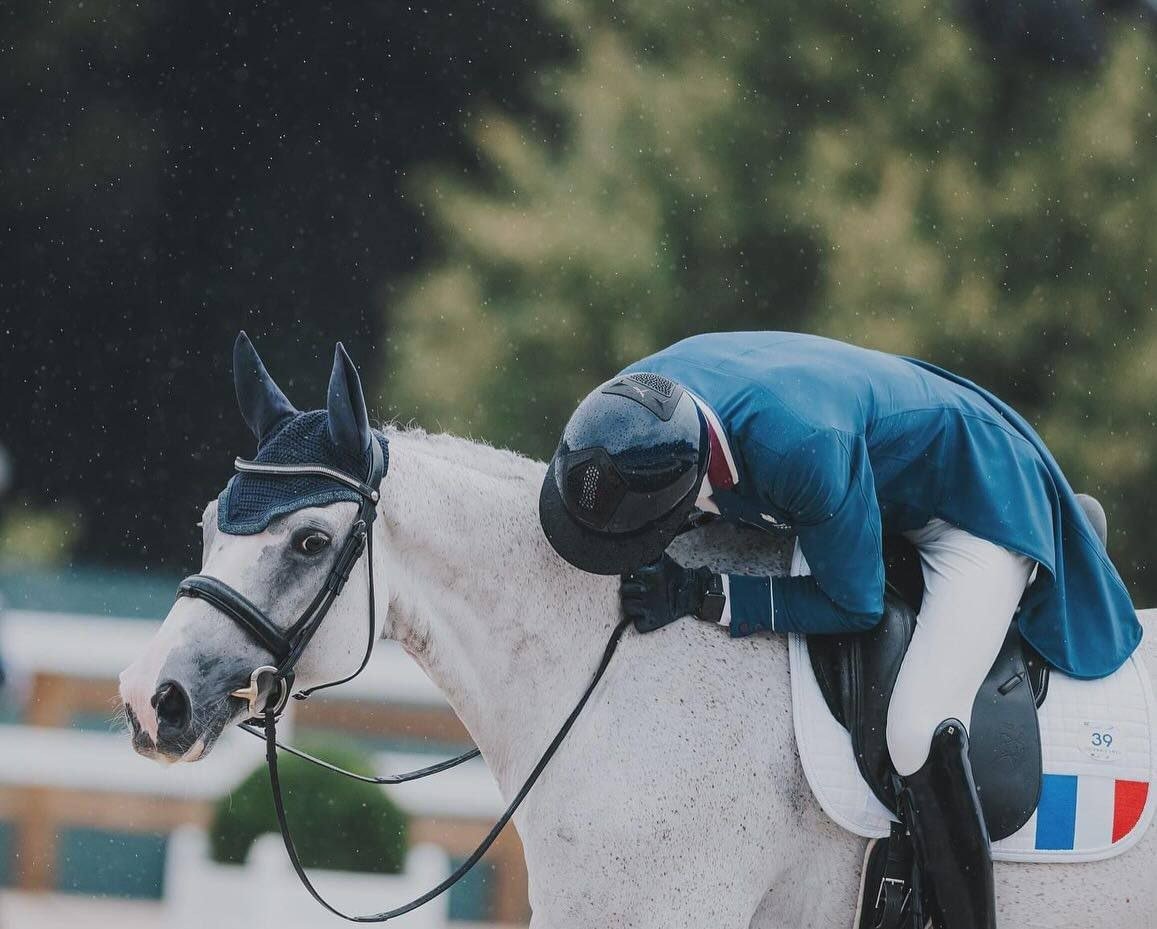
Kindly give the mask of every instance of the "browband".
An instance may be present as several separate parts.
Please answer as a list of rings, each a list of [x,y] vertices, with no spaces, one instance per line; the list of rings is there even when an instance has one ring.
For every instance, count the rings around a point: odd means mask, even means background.
[[[234,463],[236,471],[258,474],[290,476],[294,475],[309,474],[327,477],[337,481],[354,490],[374,503],[379,501],[379,490],[339,470],[315,463],[292,464],[274,464],[253,461],[237,457]],[[381,458],[381,448],[375,440],[372,444],[377,458]]]

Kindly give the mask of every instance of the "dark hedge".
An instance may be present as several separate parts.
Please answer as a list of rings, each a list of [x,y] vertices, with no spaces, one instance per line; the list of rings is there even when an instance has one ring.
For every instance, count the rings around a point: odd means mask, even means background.
[[[287,813],[302,861],[306,867],[362,872],[397,873],[403,870],[408,841],[408,818],[379,787],[363,784],[331,773],[291,756],[282,756],[279,766]],[[237,788],[218,803],[210,831],[211,855],[214,861],[242,864],[257,836],[278,830],[267,773],[264,765],[248,776]],[[308,749],[323,760],[361,774],[372,774],[367,757],[350,749],[318,748]]]

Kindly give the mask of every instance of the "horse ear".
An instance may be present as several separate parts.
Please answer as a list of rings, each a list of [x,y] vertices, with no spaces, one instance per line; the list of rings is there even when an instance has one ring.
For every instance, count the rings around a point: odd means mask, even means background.
[[[297,411],[271,378],[246,333],[242,330],[235,341],[233,361],[236,395],[242,416],[259,442],[283,419]]]
[[[335,348],[334,364],[329,384],[327,402],[329,435],[335,444],[359,455],[363,454],[369,449],[372,438],[365,401],[358,372],[340,341]]]

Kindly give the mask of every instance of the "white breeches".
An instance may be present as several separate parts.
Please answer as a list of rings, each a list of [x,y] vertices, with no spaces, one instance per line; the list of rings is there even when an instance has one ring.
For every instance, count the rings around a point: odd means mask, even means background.
[[[914,634],[891,697],[886,736],[893,764],[901,777],[920,770],[927,758],[935,728],[945,719],[956,718],[970,728],[972,706],[978,691],[999,652],[1009,626],[1035,566],[1035,561],[989,542],[936,518],[920,529],[904,533],[919,551],[926,590]]]

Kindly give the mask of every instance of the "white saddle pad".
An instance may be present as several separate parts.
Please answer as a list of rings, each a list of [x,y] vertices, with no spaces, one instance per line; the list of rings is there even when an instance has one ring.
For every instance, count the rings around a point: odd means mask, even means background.
[[[1103,680],[1083,681],[1052,671],[1046,700],[1040,711],[1044,778],[1038,810],[1017,833],[993,844],[994,860],[1023,862],[1083,862],[1111,858],[1133,847],[1153,821],[1156,791],[1150,790],[1157,762],[1153,736],[1154,698],[1147,671],[1136,654],[1119,670]],[[837,824],[863,838],[886,837],[892,818],[861,777],[853,753],[850,735],[831,715],[810,664],[805,637],[792,634],[789,639],[794,725],[803,770],[818,803]],[[797,547],[791,573],[808,574],[807,565]]]

